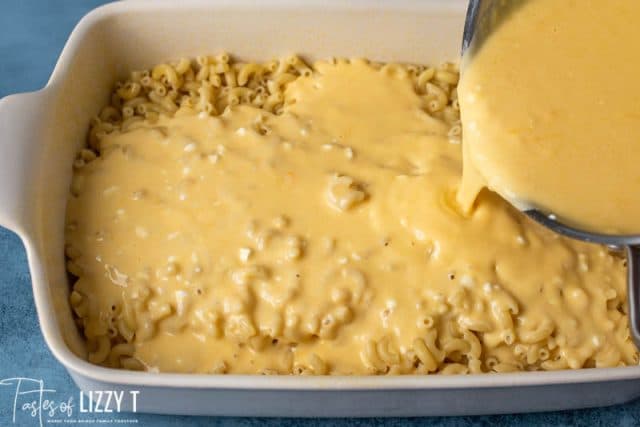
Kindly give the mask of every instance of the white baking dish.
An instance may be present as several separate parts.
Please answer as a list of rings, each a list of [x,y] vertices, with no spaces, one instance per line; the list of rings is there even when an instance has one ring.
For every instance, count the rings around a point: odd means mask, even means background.
[[[48,85],[39,92],[10,96],[0,101],[0,224],[18,233],[26,246],[40,324],[48,345],[82,390],[140,390],[137,409],[146,412],[192,414],[290,416],[401,416],[475,414],[549,410],[615,404],[640,396],[640,367],[570,371],[458,376],[346,377],[233,376],[157,374],[113,370],[91,365],[83,359],[84,347],[73,322],[68,302],[69,285],[65,274],[63,254],[64,212],[74,153],[84,142],[90,117],[106,102],[114,80],[130,69],[147,67],[167,59],[226,50],[248,59],[259,60],[293,52],[312,58],[335,56],[363,56],[378,60],[435,63],[458,56],[466,1],[462,0],[342,1],[278,1],[220,0],[212,2],[184,0],[119,2],[102,7],[85,16],[70,37]]]

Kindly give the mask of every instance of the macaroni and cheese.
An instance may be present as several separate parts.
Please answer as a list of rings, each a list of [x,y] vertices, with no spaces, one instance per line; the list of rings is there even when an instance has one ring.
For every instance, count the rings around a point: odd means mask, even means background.
[[[149,71],[135,72],[115,89],[111,102],[92,123],[88,147],[81,150],[76,161],[67,212],[66,241],[67,267],[74,280],[70,301],[87,343],[89,361],[106,366],[161,372],[342,375],[359,374],[455,374],[631,365],[638,363],[638,351],[630,340],[627,326],[624,260],[605,247],[566,240],[534,224],[493,193],[483,192],[468,213],[455,202],[462,171],[461,130],[457,93],[458,71],[454,64],[431,66],[376,63],[358,59],[321,61],[311,67],[295,56],[263,63],[238,63],[223,54],[159,65]]]

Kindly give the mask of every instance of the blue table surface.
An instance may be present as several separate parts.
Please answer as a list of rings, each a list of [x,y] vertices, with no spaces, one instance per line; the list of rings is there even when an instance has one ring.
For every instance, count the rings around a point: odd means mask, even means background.
[[[2,0],[0,8],[0,97],[14,93],[35,90],[45,85],[63,45],[74,26],[85,13],[105,2],[104,0]],[[57,398],[78,395],[78,390],[67,373],[51,354],[44,342],[39,328],[33,300],[25,252],[19,238],[10,231],[0,228],[0,379],[23,377],[42,379],[48,389],[55,389]],[[471,417],[388,419],[281,419],[192,417],[139,414],[79,414],[77,410],[72,419],[97,422],[101,421],[136,420],[138,425],[161,426],[188,426],[232,424],[249,426],[266,424],[295,426],[301,424],[354,426],[376,424],[404,425],[409,424],[427,424],[440,426],[507,425],[640,425],[640,400],[615,407],[536,414]],[[0,387],[0,426],[12,425],[13,401],[16,387]],[[37,420],[18,410],[15,425],[38,425]],[[615,390],[602,390],[603,393],[615,393]],[[0,141],[5,144],[13,141]]]

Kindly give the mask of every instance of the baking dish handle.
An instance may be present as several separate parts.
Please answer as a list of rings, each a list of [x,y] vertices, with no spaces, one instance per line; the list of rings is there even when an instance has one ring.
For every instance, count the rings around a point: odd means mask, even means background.
[[[627,246],[628,289],[628,312],[630,333],[637,347],[640,348],[640,246],[636,245]]]
[[[31,195],[33,191],[32,184],[34,172],[32,159],[35,146],[38,142],[36,121],[41,120],[43,100],[42,91],[12,95],[0,99],[0,225],[1,225],[21,235],[30,224],[28,220],[32,207],[33,199]]]

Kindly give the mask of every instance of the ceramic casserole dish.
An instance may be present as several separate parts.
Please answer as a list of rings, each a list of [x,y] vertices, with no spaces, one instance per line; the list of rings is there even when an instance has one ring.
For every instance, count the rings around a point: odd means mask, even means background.
[[[608,405],[640,397],[640,367],[452,376],[323,377],[161,374],[110,369],[89,364],[84,358],[85,347],[72,318],[68,297],[70,288],[65,270],[63,250],[64,214],[75,152],[83,145],[90,120],[106,102],[114,82],[131,70],[144,68],[168,59],[226,50],[248,60],[262,60],[293,52],[310,59],[337,56],[359,56],[382,61],[433,63],[454,59],[459,55],[466,0],[401,0],[397,1],[279,0],[154,1],[116,2],[94,10],[82,19],[72,34],[46,87],[38,92],[8,96],[0,101],[0,224],[19,234],[26,248],[39,320],[47,345],[82,390],[139,391],[136,410],[144,412],[203,415],[288,416],[400,416],[477,414],[551,410]]]

